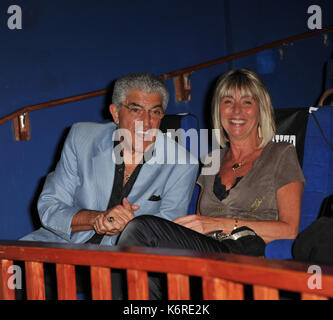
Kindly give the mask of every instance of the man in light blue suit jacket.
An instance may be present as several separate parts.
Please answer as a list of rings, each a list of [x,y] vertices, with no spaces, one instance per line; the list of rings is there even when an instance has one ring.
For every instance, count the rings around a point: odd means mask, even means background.
[[[118,80],[115,85],[110,111],[115,122],[106,124],[88,123],[78,123],[73,125],[65,142],[60,160],[55,170],[48,175],[38,202],[38,209],[42,226],[41,228],[25,236],[20,240],[71,243],[85,243],[97,233],[102,235],[101,245],[114,245],[119,234],[130,220],[139,215],[148,214],[159,216],[171,220],[186,214],[193,190],[198,170],[198,163],[186,150],[158,130],[162,118],[168,101],[169,95],[163,82],[150,74],[138,73],[126,76]],[[136,177],[128,195],[116,207],[108,208],[111,193],[116,188],[125,188],[131,176],[136,172]],[[123,185],[114,186],[116,161],[118,150],[124,163]],[[151,151],[151,158],[138,168],[138,160],[142,162],[147,150]],[[117,146],[113,145],[116,140],[121,141]]]

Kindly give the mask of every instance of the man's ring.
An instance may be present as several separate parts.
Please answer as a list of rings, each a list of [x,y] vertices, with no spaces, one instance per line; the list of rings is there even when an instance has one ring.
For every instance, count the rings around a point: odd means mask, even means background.
[[[110,222],[110,223],[114,221],[115,219],[115,218],[111,216],[106,219]]]

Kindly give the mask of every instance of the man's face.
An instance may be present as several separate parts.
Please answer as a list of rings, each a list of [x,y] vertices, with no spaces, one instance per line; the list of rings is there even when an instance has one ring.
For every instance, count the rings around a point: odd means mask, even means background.
[[[110,107],[110,111],[116,124],[117,124],[119,129],[126,129],[128,133],[127,138],[124,136],[124,147],[133,153],[144,153],[150,145],[155,141],[157,133],[157,129],[159,129],[160,123],[163,116],[162,97],[159,93],[149,93],[134,89],[128,93],[125,101],[124,101],[119,110],[115,105],[111,104]]]

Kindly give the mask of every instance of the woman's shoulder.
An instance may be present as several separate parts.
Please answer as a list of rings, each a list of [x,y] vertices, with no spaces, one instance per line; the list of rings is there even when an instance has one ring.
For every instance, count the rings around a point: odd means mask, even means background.
[[[261,155],[257,160],[261,165],[265,167],[269,170],[271,170],[283,162],[284,163],[288,163],[297,161],[298,156],[297,155],[296,149],[294,145],[288,142],[277,142],[271,141],[265,146]]]
[[[292,144],[288,142],[276,142],[272,141],[268,143],[265,148],[267,148],[271,150],[273,152],[282,152],[288,149],[295,149],[295,146]]]
[[[288,142],[275,142],[271,141],[266,145],[264,149],[267,156],[271,158],[271,157],[278,158],[286,153],[296,153],[296,149],[294,145]]]

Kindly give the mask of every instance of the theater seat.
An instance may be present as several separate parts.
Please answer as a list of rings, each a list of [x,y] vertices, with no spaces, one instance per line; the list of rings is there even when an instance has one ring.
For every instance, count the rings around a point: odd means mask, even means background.
[[[326,90],[320,99],[318,103],[319,106],[327,105],[328,106],[333,106],[333,88]]]
[[[161,122],[160,129],[162,132],[166,133],[187,149],[195,157],[199,160],[199,140],[200,142],[199,133],[199,122],[196,116],[188,113],[178,114],[165,115]],[[191,200],[188,209],[188,214],[194,214],[196,211],[196,204],[200,189],[198,185],[195,185]],[[188,134],[190,129],[195,130],[198,138],[198,142],[190,144],[190,139],[185,137],[187,132]],[[181,135],[175,135],[175,130],[179,129],[184,129]]]
[[[326,64],[326,69],[325,86],[325,90],[327,90],[331,88],[333,88],[333,59],[329,59]]]
[[[333,110],[333,106],[322,106],[318,108],[310,108],[309,116],[306,130],[305,139],[303,161],[302,169],[306,180],[302,203],[300,226],[300,232],[310,225],[314,221],[317,219],[323,200],[333,193]],[[265,254],[266,258],[285,259],[292,259],[292,246],[295,240],[287,239],[273,241],[267,245]]]

